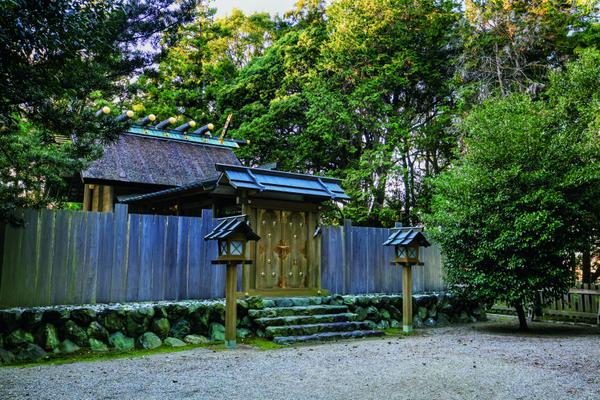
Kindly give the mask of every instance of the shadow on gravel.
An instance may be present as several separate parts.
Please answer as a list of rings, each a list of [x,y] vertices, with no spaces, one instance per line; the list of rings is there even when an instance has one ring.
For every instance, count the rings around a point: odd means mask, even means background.
[[[518,323],[516,319],[513,321],[493,321],[483,324],[477,324],[473,325],[473,329],[479,332],[485,333],[527,337],[561,337],[584,336],[590,336],[594,335],[600,337],[600,328],[590,325],[580,325],[556,322],[528,322],[529,330],[524,332],[518,330]]]

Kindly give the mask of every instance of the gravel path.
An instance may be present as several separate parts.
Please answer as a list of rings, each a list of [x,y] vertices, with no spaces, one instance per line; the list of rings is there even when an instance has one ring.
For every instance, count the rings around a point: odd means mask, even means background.
[[[265,351],[247,348],[215,352],[203,349],[133,358],[28,368],[0,367],[0,399],[312,399],[600,399],[600,336],[595,328],[556,324],[535,324],[531,333],[519,334],[512,330],[515,322],[502,319],[480,324],[422,331],[416,336],[401,338],[381,338],[304,346]]]

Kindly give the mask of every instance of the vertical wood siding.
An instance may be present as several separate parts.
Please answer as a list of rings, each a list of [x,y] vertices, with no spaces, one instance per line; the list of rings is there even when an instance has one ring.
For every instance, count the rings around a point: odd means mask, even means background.
[[[0,265],[0,307],[45,305],[193,299],[223,297],[225,288],[225,267],[210,264],[217,256],[216,242],[202,240],[216,225],[211,210],[203,210],[202,217],[183,217],[128,214],[126,206],[116,205],[114,213],[49,210],[22,210],[18,213],[26,223],[22,229],[4,225]],[[334,293],[401,293],[401,269],[392,265],[393,249],[381,246],[389,234],[389,229],[352,226],[349,220],[342,227],[322,226],[322,287]],[[418,292],[444,289],[439,248],[433,246],[425,250],[425,267],[414,267],[414,290]]]
[[[333,293],[346,294],[369,293],[402,293],[402,268],[391,264],[394,259],[394,248],[381,246],[390,234],[390,229],[382,228],[358,227],[352,226],[350,221],[345,221],[344,226],[322,226],[322,286]],[[439,291],[445,288],[443,277],[441,253],[439,246],[435,244],[423,250],[422,259],[425,265],[413,267],[413,292],[421,292]]]

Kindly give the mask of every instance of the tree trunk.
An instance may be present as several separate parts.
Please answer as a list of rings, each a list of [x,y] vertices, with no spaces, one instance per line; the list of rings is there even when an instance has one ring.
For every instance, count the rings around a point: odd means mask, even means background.
[[[528,330],[526,314],[525,313],[522,303],[515,303],[514,307],[515,307],[518,316],[519,322],[519,330],[522,331],[526,331]]]
[[[591,251],[589,244],[586,243],[582,251],[582,279],[583,283],[588,285],[592,283],[591,274]]]

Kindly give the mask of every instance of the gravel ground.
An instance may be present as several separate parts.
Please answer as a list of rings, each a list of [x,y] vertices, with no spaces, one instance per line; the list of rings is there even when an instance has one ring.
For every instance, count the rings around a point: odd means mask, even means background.
[[[188,351],[132,358],[28,368],[8,367],[0,368],[0,399],[312,399],[600,399],[600,336],[595,328],[561,324],[534,324],[532,332],[523,335],[514,331],[514,321],[502,318],[479,324],[421,331],[415,336],[400,338],[382,338],[300,346],[268,351],[245,348],[227,351],[216,351],[196,348]]]

